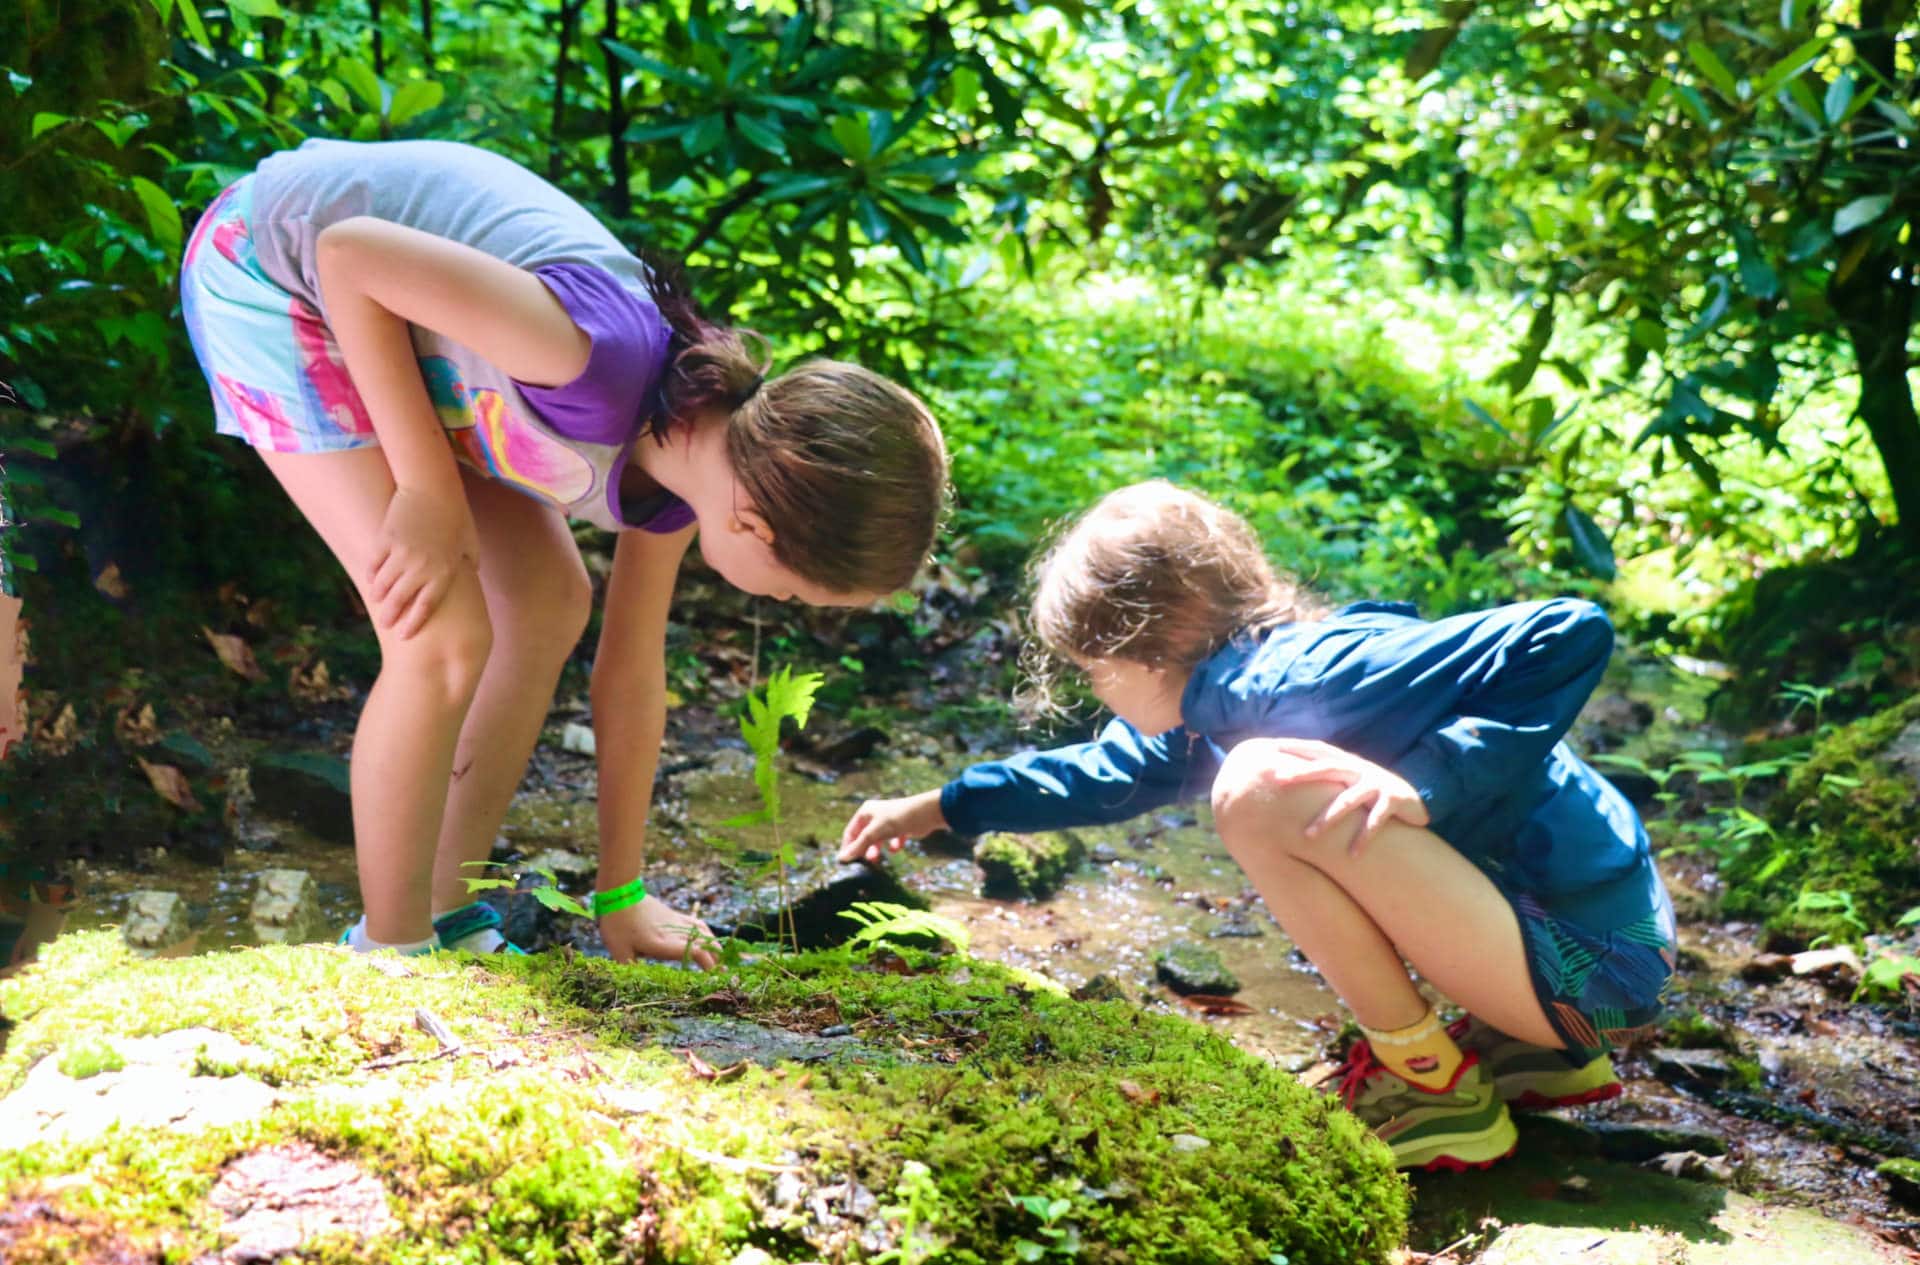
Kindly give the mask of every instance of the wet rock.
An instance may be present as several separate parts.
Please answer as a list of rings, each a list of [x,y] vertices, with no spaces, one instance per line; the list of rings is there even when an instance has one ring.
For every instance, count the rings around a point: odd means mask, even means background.
[[[890,741],[887,732],[874,726],[863,726],[841,735],[814,750],[816,758],[829,765],[843,767],[867,758],[874,750]]]
[[[1250,918],[1244,910],[1235,910],[1221,916],[1219,923],[1208,932],[1209,938],[1259,938],[1265,935],[1265,929]]]
[[[1564,1201],[1587,1203],[1596,1202],[1600,1197],[1593,1187],[1592,1180],[1583,1175],[1575,1174],[1562,1179],[1556,1189],[1556,1197]]]
[[[707,763],[706,770],[709,775],[740,776],[750,776],[754,766],[754,758],[748,750],[722,746],[714,751]]]
[[[351,846],[353,837],[350,778],[347,761],[324,753],[307,752],[299,753],[271,753],[255,758],[249,774],[256,812],[289,821],[330,842]]]
[[[1078,987],[1072,990],[1070,995],[1077,1001],[1115,1001],[1126,1002],[1131,1000],[1122,985],[1108,975],[1101,973],[1094,976]]]
[[[141,890],[129,894],[127,915],[123,928],[123,938],[130,947],[143,954],[157,954],[180,945],[191,935],[186,903],[176,892]]]
[[[1920,1162],[1912,1159],[1892,1159],[1881,1164],[1876,1171],[1885,1180],[1894,1199],[1911,1208],[1920,1209]]]
[[[1739,1073],[1731,1057],[1724,1052],[1707,1049],[1681,1049],[1657,1047],[1647,1052],[1647,1057],[1657,1078],[1666,1083],[1681,1088],[1721,1089],[1739,1080]]]
[[[1790,955],[1778,953],[1760,953],[1742,966],[1739,973],[1742,979],[1755,983],[1778,981],[1791,972],[1794,960]]]
[[[788,873],[785,896],[791,903],[783,908],[783,893],[776,874],[744,882],[728,882],[710,891],[703,903],[704,918],[715,934],[753,940],[772,939],[786,924],[785,913],[790,913],[800,947],[815,948],[843,942],[859,929],[852,920],[838,916],[860,902],[882,902],[917,909],[928,908],[927,898],[905,887],[892,866],[838,863],[830,850],[817,846],[803,846]]]
[[[527,868],[531,870],[547,870],[564,877],[590,877],[597,872],[597,862],[593,859],[565,849],[551,848],[538,853],[527,861]]]
[[[250,908],[250,918],[256,938],[262,944],[302,943],[324,938],[324,920],[319,903],[317,885],[307,871],[294,869],[271,869],[260,872]]]
[[[1654,716],[1653,708],[1649,703],[1618,692],[1594,697],[1581,711],[1580,720],[1615,734],[1631,734],[1643,731],[1652,723]]]
[[[1230,995],[1242,988],[1241,981],[1228,970],[1217,953],[1201,945],[1183,941],[1174,943],[1155,955],[1156,976],[1176,992],[1181,994]]]
[[[1734,1178],[1732,1167],[1724,1160],[1693,1151],[1678,1151],[1659,1155],[1645,1162],[1646,1166],[1680,1179],[1712,1182],[1720,1184],[1730,1184]]]
[[[983,837],[974,849],[974,860],[983,872],[982,894],[997,898],[1043,900],[1055,893],[1074,869],[1087,858],[1083,841],[1069,830],[1039,834],[994,834]]]
[[[838,1063],[893,1064],[902,1061],[895,1052],[867,1045],[851,1035],[850,1028],[830,1037],[828,1028],[817,1034],[764,1025],[744,1019],[724,1017],[691,1017],[674,1021],[661,1043],[675,1049],[691,1049],[716,1069],[748,1060],[769,1069],[784,1061],[803,1063],[833,1062]]]
[[[42,1142],[87,1143],[114,1129],[156,1128],[183,1132],[227,1126],[258,1117],[276,1103],[275,1090],[243,1073],[266,1057],[261,1050],[211,1028],[189,1028],[145,1038],[115,1037],[111,1044],[119,1064],[79,1078],[65,1074],[60,1056],[43,1058],[31,1068],[20,1087],[0,1102],[0,1152]]]
[[[1860,976],[1863,969],[1858,955],[1850,946],[1811,950],[1791,955],[1791,972],[1797,976],[1809,976],[1831,985],[1851,989]]]
[[[591,757],[595,755],[597,750],[595,733],[590,726],[570,721],[562,727],[561,744],[563,750],[574,754]]]
[[[1094,864],[1105,865],[1114,863],[1120,859],[1120,855],[1117,849],[1109,843],[1102,842],[1094,845],[1089,852],[1089,858]]]
[[[942,828],[922,837],[918,843],[922,850],[931,855],[972,858],[978,841],[976,837],[961,835],[953,831]]]
[[[232,1162],[206,1198],[209,1205],[227,1216],[222,1234],[235,1240],[214,1256],[201,1258],[210,1265],[264,1265],[300,1251],[311,1241],[324,1237],[363,1240],[395,1229],[386,1189],[377,1178],[350,1162],[330,1157],[305,1142],[262,1149]]]
[[[1196,1135],[1184,1133],[1178,1133],[1171,1136],[1169,1141],[1173,1150],[1184,1153],[1191,1153],[1205,1150],[1210,1148],[1212,1144],[1208,1139]]]
[[[1729,1148],[1723,1137],[1702,1131],[1654,1123],[1589,1121],[1555,1115],[1530,1114],[1517,1118],[1531,1145],[1536,1138],[1563,1153],[1595,1156],[1624,1163],[1641,1164],[1671,1153],[1690,1152],[1708,1156],[1723,1156]]]

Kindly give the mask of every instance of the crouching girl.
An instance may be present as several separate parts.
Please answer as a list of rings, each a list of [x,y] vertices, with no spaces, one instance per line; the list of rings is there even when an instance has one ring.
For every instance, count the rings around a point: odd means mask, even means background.
[[[1094,695],[1117,715],[1096,740],[974,766],[938,790],[863,804],[843,832],[842,858],[871,860],[930,830],[1028,832],[1118,821],[1188,797],[1210,795],[1215,826],[1275,918],[1350,1008],[1365,1035],[1349,1054],[1340,1090],[1407,1168],[1483,1166],[1510,1153],[1517,1137],[1506,1104],[1529,1107],[1597,1101],[1620,1092],[1607,1051],[1643,1032],[1659,1013],[1674,963],[1674,918],[1642,825],[1626,799],[1560,741],[1607,665],[1613,630],[1598,606],[1561,598],[1424,622],[1405,604],[1367,601],[1329,611],[1270,566],[1247,523],[1206,499],[1158,481],[1113,492],[1074,524],[1040,562],[1031,624],[1044,649],[1083,672]],[[1408,965],[1469,1014],[1446,1026],[1411,981]]]

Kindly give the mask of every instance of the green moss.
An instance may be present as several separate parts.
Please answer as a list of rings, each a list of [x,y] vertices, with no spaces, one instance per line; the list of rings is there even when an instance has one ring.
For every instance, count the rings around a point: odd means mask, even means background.
[[[1721,1025],[1696,1010],[1692,1009],[1670,1015],[1662,1021],[1665,1043],[1678,1048],[1698,1049],[1711,1048],[1732,1052],[1737,1050],[1737,1046],[1729,1032]]]
[[[1235,1260],[1385,1261],[1403,1237],[1408,1196],[1383,1147],[1339,1107],[1195,1024],[1116,1003],[1074,1003],[982,961],[904,952],[909,975],[868,968],[834,952],[780,957],[721,976],[552,955],[510,960],[451,957],[379,967],[335,948],[277,947],[174,960],[133,961],[104,933],[58,941],[45,964],[0,985],[0,1006],[21,1023],[0,1067],[0,1084],[14,1085],[32,1060],[61,1043],[204,1024],[261,1048],[260,1061],[215,1071],[278,1077],[281,1097],[270,1113],[236,1126],[179,1135],[127,1130],[69,1143],[43,1142],[0,1156],[0,1182],[13,1192],[44,1178],[86,1172],[61,1198],[123,1229],[127,1241],[189,1260],[217,1246],[216,1217],[202,1203],[225,1162],[267,1143],[299,1139],[354,1160],[388,1185],[400,1231],[337,1257],[396,1261],[728,1261],[750,1243],[779,1261],[866,1258],[908,1222],[953,1265],[1002,1260],[1013,1238],[1053,1241],[1021,1196],[1044,1196],[1052,1227],[1079,1240],[1083,1262]],[[723,1018],[789,1034],[850,1027],[840,1047],[883,1062],[778,1060],[708,1080],[679,1051],[675,1022]],[[818,1223],[806,1200],[850,1180],[892,1212],[835,1225]],[[443,1059],[411,1023],[416,1007],[441,1016],[470,1053]],[[1175,1149],[1180,1133],[1211,1140],[1203,1151]],[[708,1044],[699,1056],[720,1067],[734,1058]]]
[[[1887,765],[1882,754],[1909,726],[1920,722],[1920,697],[1839,728],[1819,741],[1770,806],[1769,817],[1775,832],[1774,845],[1727,862],[1722,871],[1728,887],[1723,909],[1732,916],[1763,917],[1777,934],[1799,942],[1823,935],[1853,941],[1868,929],[1884,926],[1920,898],[1920,795],[1911,776]]]
[[[74,1079],[86,1079],[104,1072],[118,1071],[125,1067],[125,1061],[117,1049],[102,1039],[89,1037],[70,1043],[63,1049],[57,1066],[62,1074]]]
[[[983,837],[974,849],[974,861],[983,869],[983,892],[989,896],[1041,900],[1051,896],[1086,858],[1086,846],[1077,834],[1065,830],[1038,834],[994,834]]]

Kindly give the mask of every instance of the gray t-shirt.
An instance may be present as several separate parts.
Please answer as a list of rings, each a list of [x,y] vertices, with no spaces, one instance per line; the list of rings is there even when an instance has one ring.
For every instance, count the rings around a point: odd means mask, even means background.
[[[635,442],[655,410],[671,332],[651,298],[646,267],[582,206],[551,184],[504,157],[468,145],[437,141],[361,143],[315,139],[263,161],[254,177],[251,234],[261,267],[275,283],[325,315],[315,264],[316,237],[329,225],[354,216],[372,216],[459,242],[539,275],[592,342],[588,366],[577,379],[553,388],[519,383],[460,343],[428,328],[409,327],[428,392],[461,460],[546,503],[604,527],[674,531],[692,521],[691,511],[674,497],[650,498],[646,504],[621,506],[619,483]]]

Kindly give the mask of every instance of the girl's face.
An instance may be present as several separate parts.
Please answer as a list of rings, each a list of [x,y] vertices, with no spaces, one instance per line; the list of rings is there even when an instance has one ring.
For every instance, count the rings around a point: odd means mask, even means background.
[[[1090,689],[1104,706],[1145,735],[1154,736],[1175,729],[1183,723],[1180,705],[1189,674],[1188,670],[1155,667],[1119,658],[1075,659],[1087,677]]]
[[[777,560],[772,549],[776,531],[740,487],[725,450],[724,424],[709,424],[696,428],[681,441],[686,447],[675,454],[677,470],[670,486],[691,507],[697,519],[699,549],[707,564],[731,585],[752,595],[822,606],[868,606],[885,595],[877,592],[835,592],[804,578]],[[647,445],[643,461],[661,451]]]
[[[698,542],[703,559],[728,583],[752,595],[819,606],[867,606],[883,595],[868,592],[838,593],[802,577],[776,559],[773,550],[775,534],[762,514],[748,502],[729,473],[725,494],[690,502],[699,522]]]

